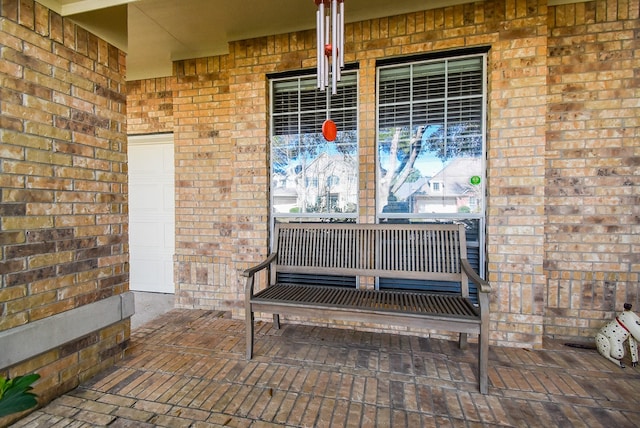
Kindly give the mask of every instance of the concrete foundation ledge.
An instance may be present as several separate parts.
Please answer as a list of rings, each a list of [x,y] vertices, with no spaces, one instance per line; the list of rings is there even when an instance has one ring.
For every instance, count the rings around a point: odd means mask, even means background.
[[[126,292],[121,294],[43,319],[8,330],[0,332],[0,369],[6,368],[77,339],[113,324],[131,317],[135,312],[134,292]]]

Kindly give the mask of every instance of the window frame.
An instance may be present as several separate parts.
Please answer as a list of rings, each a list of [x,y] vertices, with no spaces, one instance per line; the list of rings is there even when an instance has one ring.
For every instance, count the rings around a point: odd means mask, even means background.
[[[487,134],[488,118],[487,113],[488,79],[487,67],[489,47],[479,47],[471,49],[453,52],[440,52],[424,55],[417,55],[401,58],[392,58],[378,61],[376,65],[376,135],[375,139],[376,167],[375,217],[377,222],[446,222],[467,221],[478,222],[478,243],[468,241],[469,246],[479,246],[479,273],[483,278],[486,273],[486,225],[488,192],[487,179]],[[381,163],[379,148],[380,139],[381,83],[380,78],[381,70],[397,67],[414,67],[418,65],[448,61],[464,60],[468,58],[481,58],[482,76],[481,115],[482,119],[480,133],[482,139],[481,170],[481,188],[480,192],[482,196],[481,207],[478,213],[420,213],[382,212],[382,208],[386,205],[387,201],[381,201],[378,189],[380,182],[379,172]],[[440,182],[438,192],[442,194],[444,185]],[[481,201],[475,200],[476,205]]]

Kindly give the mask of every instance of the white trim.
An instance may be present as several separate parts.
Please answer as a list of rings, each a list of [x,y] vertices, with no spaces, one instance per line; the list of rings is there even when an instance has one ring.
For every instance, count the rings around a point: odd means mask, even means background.
[[[139,1],[137,0],[37,0],[37,2],[59,14],[62,16],[66,16],[93,11],[115,6],[123,5]]]
[[[159,133],[157,134],[129,135],[127,137],[129,144],[161,144],[159,143],[173,144],[174,133]]]

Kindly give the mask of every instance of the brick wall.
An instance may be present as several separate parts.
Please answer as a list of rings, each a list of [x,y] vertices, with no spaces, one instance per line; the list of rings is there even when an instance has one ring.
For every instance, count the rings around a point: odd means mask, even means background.
[[[128,82],[127,87],[127,132],[130,134],[164,133],[173,132],[174,119],[173,114],[174,106],[173,95],[173,91],[175,84],[175,79],[170,77]]]
[[[488,191],[487,233],[488,277],[492,285],[491,328],[493,341],[514,346],[541,346],[544,305],[543,299],[545,280],[543,269],[544,245],[544,194],[545,102],[547,73],[546,60],[546,2],[506,2],[504,8],[495,7],[491,9],[496,16],[491,20],[491,26],[497,26],[496,38],[491,41],[491,59],[488,65],[489,83],[488,151],[487,155]]]
[[[627,302],[632,303],[635,310],[640,310],[639,283],[640,261],[640,194],[638,190],[640,183],[640,55],[640,7],[637,1],[600,1],[571,5],[555,6],[549,12],[549,92],[546,176],[547,218],[545,270],[548,276],[546,326],[546,333],[562,337],[590,335]]]
[[[558,93],[568,66],[558,69],[553,49],[570,29],[559,30],[551,18],[557,15],[567,19],[569,12],[582,8],[605,9],[616,4],[614,0],[550,8],[544,2],[492,0],[355,23],[346,26],[346,61],[359,63],[360,221],[375,220],[375,60],[390,57],[479,46],[490,46],[488,61],[488,273],[493,287],[491,325],[491,343],[513,346],[541,347],[543,335],[590,335],[602,320],[603,313],[581,311],[578,301],[567,325],[554,315],[558,305],[551,295],[559,289],[554,276],[588,276],[582,267],[551,269],[554,257],[566,257],[566,247],[555,253],[548,237],[553,234],[554,210],[565,210],[566,199],[552,197],[550,172],[558,168],[567,135],[554,134],[554,127],[571,127],[566,118],[554,119],[555,105],[565,103]],[[230,43],[229,55],[174,63],[174,76],[163,79],[161,85],[173,90],[173,124],[167,117],[157,130],[172,130],[176,140],[177,223],[176,285],[181,307],[231,309],[236,317],[242,315],[243,287],[238,272],[266,255],[268,238],[268,73],[315,67],[315,31],[307,31]],[[627,149],[626,174],[630,175],[634,156],[638,156],[637,123],[628,125],[625,139],[615,143]],[[152,81],[132,82],[128,103],[142,112],[155,96],[143,90]],[[137,123],[133,133],[149,133],[170,108],[159,111],[134,116]],[[628,123],[638,116],[630,99],[605,108],[611,118],[623,113]],[[631,28],[632,22],[622,23],[637,13],[637,2],[624,3],[628,13],[608,14],[612,26]],[[626,298],[637,298],[637,290],[630,287],[634,262],[627,265]],[[611,240],[626,241],[629,250],[631,234],[610,228]],[[630,195],[610,210],[638,210]],[[584,39],[597,39],[605,28],[593,25]],[[634,67],[630,60],[618,62],[622,72],[632,76]],[[632,48],[634,29],[627,31],[628,57]],[[608,77],[600,74],[592,83],[600,88]],[[590,329],[578,331],[568,327],[585,322]],[[590,238],[578,230],[573,239],[581,242]],[[619,275],[618,268],[609,264],[608,274]],[[616,295],[622,288],[620,280],[612,285]],[[563,52],[570,49],[572,41],[567,38]],[[577,140],[590,136],[585,125],[585,135],[572,137]],[[621,151],[615,151],[618,161],[626,157]],[[589,257],[599,258],[593,245]],[[621,186],[630,193],[633,186]],[[585,282],[575,277],[576,284]]]
[[[0,1],[0,297],[0,331],[4,331],[122,293],[128,289],[127,201],[125,59],[124,53],[31,0]],[[129,335],[129,322],[123,321],[0,372],[11,377],[35,371],[43,376],[35,391],[45,400],[72,388],[122,357]]]

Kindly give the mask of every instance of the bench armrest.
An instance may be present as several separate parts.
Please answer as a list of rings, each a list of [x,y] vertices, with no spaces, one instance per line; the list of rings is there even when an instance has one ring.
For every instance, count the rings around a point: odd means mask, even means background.
[[[247,277],[247,278],[253,276],[258,272],[266,268],[274,261],[278,254],[274,252],[269,255],[264,261],[259,264],[254,266],[247,269],[242,272],[242,276]]]
[[[255,278],[255,274],[260,271],[270,267],[270,266],[277,256],[277,253],[273,252],[264,261],[259,264],[247,269],[242,272],[242,276],[246,277],[245,294],[245,304],[247,308],[250,308],[250,304],[249,302],[252,297],[254,292]]]
[[[486,293],[491,293],[491,287],[489,282],[481,278],[476,272],[470,264],[467,259],[461,259],[462,268],[465,273],[473,282],[477,284],[479,292]]]

